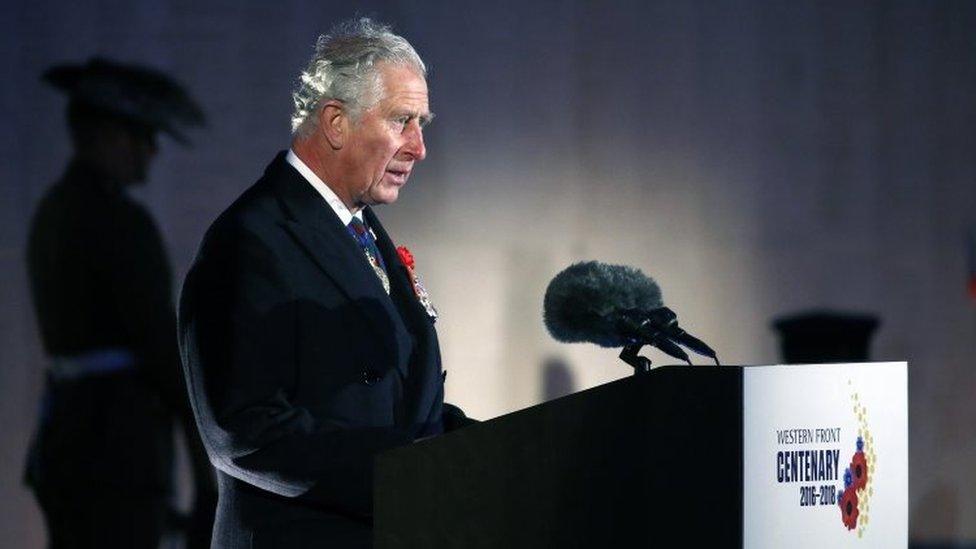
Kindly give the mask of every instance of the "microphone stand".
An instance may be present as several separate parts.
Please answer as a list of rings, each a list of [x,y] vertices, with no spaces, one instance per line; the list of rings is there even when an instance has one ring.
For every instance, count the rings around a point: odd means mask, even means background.
[[[638,354],[643,345],[641,344],[634,344],[624,347],[619,355],[619,358],[634,368],[634,375],[640,375],[650,373],[652,364],[651,360]]]

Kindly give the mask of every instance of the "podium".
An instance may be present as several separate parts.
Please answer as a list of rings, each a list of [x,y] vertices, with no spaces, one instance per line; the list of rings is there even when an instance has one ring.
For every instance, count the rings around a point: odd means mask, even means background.
[[[906,362],[745,367],[670,366],[622,379],[379,455],[375,466],[374,537],[377,548],[429,547],[907,547],[907,366]]]

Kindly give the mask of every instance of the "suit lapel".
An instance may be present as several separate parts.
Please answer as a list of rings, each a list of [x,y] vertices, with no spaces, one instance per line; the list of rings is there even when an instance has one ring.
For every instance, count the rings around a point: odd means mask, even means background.
[[[406,423],[418,429],[418,436],[440,433],[441,427],[441,414],[444,389],[438,341],[432,322],[417,298],[412,284],[390,238],[369,207],[364,210],[364,218],[376,234],[378,246],[387,265],[391,286],[391,295],[397,303],[416,342],[406,386],[404,407],[406,415]]]
[[[391,239],[370,207],[363,209],[366,222],[376,235],[377,243],[386,265],[391,286],[391,295],[399,306],[405,322],[409,324],[412,331],[418,331],[422,329],[424,321],[429,325],[429,318],[416,296],[412,283],[408,278],[406,270],[402,263]]]
[[[335,214],[308,182],[285,160],[285,153],[280,153],[266,173],[289,217],[281,222],[284,229],[290,233],[311,259],[340,289],[352,301],[368,301],[376,303],[378,307],[357,307],[377,333],[377,340],[396,346],[397,368],[406,376],[410,350],[409,335],[401,317],[360,248]],[[394,327],[393,334],[388,333],[391,321]]]

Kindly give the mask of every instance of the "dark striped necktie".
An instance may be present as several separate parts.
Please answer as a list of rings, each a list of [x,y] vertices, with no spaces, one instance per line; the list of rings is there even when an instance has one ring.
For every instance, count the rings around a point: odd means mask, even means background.
[[[347,227],[350,233],[360,246],[365,254],[370,264],[373,268],[387,293],[390,292],[389,280],[386,271],[386,267],[372,232],[360,219],[353,217]]]

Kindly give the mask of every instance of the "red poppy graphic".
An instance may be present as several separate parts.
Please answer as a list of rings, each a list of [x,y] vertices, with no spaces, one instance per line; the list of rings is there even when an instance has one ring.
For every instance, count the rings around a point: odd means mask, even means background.
[[[850,464],[850,469],[852,477],[852,482],[851,489],[856,490],[863,489],[866,485],[868,477],[868,467],[864,453],[861,451],[855,453]]]
[[[843,491],[839,504],[841,509],[843,522],[848,530],[852,530],[856,527],[859,514],[857,493],[855,489],[852,487]]]
[[[401,261],[403,265],[409,269],[414,269],[414,258],[408,248],[404,246],[397,247],[397,252]]]

